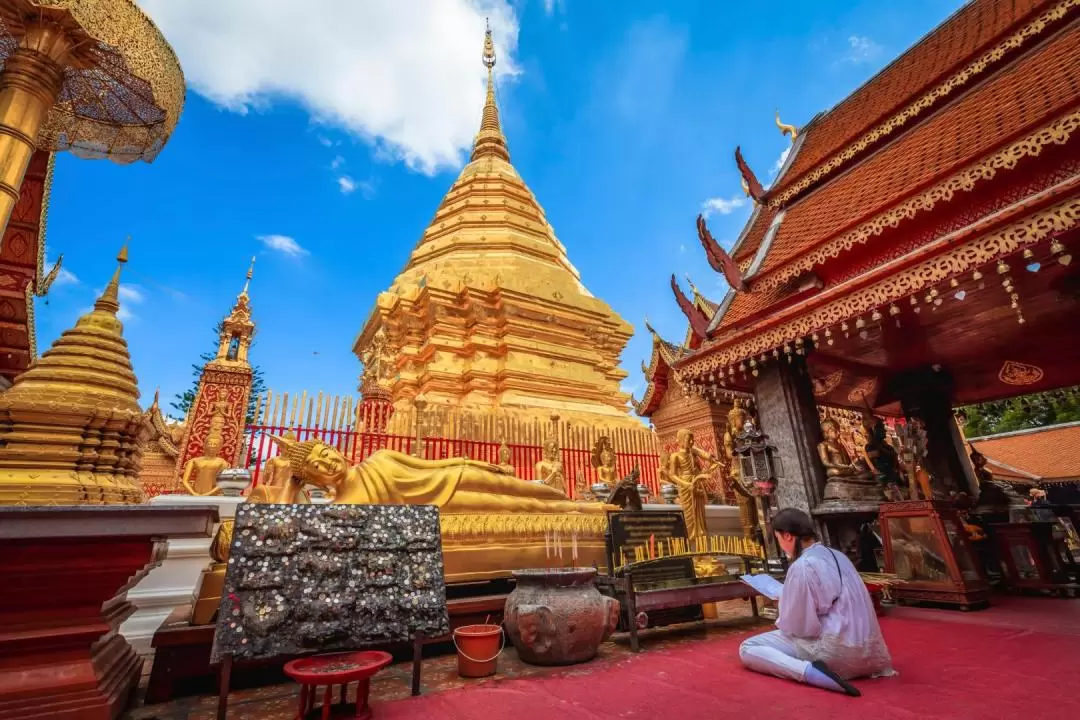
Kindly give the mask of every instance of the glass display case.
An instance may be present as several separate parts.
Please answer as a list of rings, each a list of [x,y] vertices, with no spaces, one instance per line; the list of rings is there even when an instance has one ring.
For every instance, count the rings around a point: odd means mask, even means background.
[[[881,504],[880,521],[886,572],[893,573],[905,582],[890,589],[897,602],[930,602],[954,605],[964,610],[985,606],[989,604],[990,587],[977,565],[970,541],[955,508],[948,503],[937,501],[903,501]]]

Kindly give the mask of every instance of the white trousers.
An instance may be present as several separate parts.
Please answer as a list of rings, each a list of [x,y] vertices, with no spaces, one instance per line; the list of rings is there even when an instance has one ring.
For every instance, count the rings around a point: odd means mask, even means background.
[[[810,662],[798,658],[797,647],[778,629],[748,638],[742,642],[739,649],[740,659],[745,666],[753,671],[805,683],[804,676]]]

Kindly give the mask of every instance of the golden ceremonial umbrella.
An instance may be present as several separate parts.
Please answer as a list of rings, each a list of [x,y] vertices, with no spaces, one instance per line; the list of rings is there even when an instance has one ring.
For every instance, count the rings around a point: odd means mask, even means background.
[[[152,161],[161,150],[175,126],[183,107],[185,88],[183,74],[175,54],[151,20],[132,0],[0,0],[0,217],[1,234],[18,199],[23,177],[34,149],[73,152],[81,157],[108,158],[124,164],[138,160]]]

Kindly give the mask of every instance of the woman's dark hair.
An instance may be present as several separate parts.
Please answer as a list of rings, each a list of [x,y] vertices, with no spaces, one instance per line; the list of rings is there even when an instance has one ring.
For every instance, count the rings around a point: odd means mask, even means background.
[[[793,561],[799,558],[802,550],[802,541],[808,539],[817,539],[817,535],[810,517],[803,511],[793,508],[787,508],[779,511],[772,520],[772,527],[775,532],[786,532],[796,537],[797,541],[795,545]]]

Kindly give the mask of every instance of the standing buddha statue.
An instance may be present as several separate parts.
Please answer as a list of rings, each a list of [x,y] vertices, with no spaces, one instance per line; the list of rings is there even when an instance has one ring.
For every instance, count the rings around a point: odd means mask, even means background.
[[[189,494],[199,496],[217,495],[221,492],[216,483],[218,474],[229,467],[229,462],[220,456],[222,441],[220,433],[211,431],[205,442],[202,455],[191,459],[185,464],[181,479],[181,487]]]
[[[707,503],[706,487],[711,476],[720,463],[715,457],[694,446],[694,437],[692,432],[686,429],[682,429],[677,432],[678,449],[670,455],[666,479],[676,486],[686,522],[687,536],[691,538],[707,535],[706,526],[705,507]]]
[[[744,538],[753,539],[757,537],[758,517],[756,500],[747,488],[743,487],[734,450],[737,438],[751,417],[745,408],[741,399],[736,398],[728,415],[723,441],[723,450],[729,482],[736,496],[736,502],[739,509],[740,524]]]

